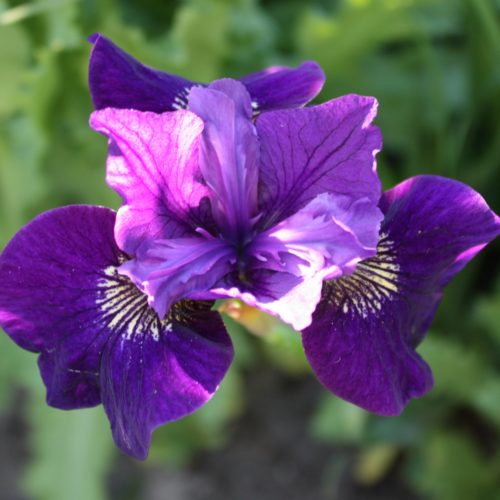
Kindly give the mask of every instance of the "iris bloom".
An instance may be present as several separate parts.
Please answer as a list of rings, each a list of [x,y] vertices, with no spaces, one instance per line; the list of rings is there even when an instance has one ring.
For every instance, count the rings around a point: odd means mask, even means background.
[[[351,94],[311,108],[279,109],[307,102],[322,83],[322,72],[313,73],[308,84],[294,88],[294,78],[304,78],[303,69],[283,69],[253,77],[270,84],[257,91],[245,82],[226,79],[199,86],[142,66],[101,36],[96,42],[91,60],[90,83],[96,110],[91,117],[91,126],[109,138],[107,181],[125,200],[117,214],[103,207],[74,206],[55,209],[39,216],[16,234],[0,257],[0,324],[19,346],[37,353],[49,405],[66,409],[104,404],[117,446],[134,457],[146,458],[152,433],[155,427],[193,412],[212,396],[232,361],[232,344],[217,313],[210,309],[214,298],[235,297],[283,319],[302,333],[305,352],[316,375],[332,392],[370,411],[383,415],[398,415],[411,398],[422,396],[433,385],[429,367],[415,351],[430,325],[445,285],[475,254],[500,233],[500,220],[474,190],[456,181],[432,176],[415,177],[382,194],[375,168],[375,155],[381,146],[380,132],[371,124],[377,107],[375,99]],[[293,89],[288,94],[271,86],[281,71],[286,73]],[[178,95],[187,96],[181,110],[172,111]],[[125,108],[128,94],[135,109]]]

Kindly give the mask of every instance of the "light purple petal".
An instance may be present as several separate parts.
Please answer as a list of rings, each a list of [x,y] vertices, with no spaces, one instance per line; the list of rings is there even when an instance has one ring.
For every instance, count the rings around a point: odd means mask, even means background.
[[[209,290],[229,272],[233,269],[236,258],[235,248],[222,241],[207,234],[205,237],[172,239],[168,240],[157,240],[139,247],[135,259],[126,262],[120,267],[119,271],[130,278],[142,290],[147,294],[149,303],[162,319],[172,305],[179,300],[190,297],[203,298],[210,298]]]
[[[47,387],[47,400],[50,405],[65,409],[93,406],[102,401],[111,421],[116,442],[126,452],[139,458],[146,456],[152,430],[159,425],[189,413],[206,402],[217,388],[232,359],[232,346],[218,315],[210,310],[211,303],[184,301],[175,304],[162,322],[148,305],[146,298],[129,279],[119,274],[118,269],[126,257],[118,248],[113,239],[114,211],[99,207],[75,206],[58,209],[42,214],[20,231],[0,255],[0,324],[11,338],[22,347],[40,353],[39,363],[42,376]]]
[[[339,276],[353,271],[357,262],[375,255],[380,226],[383,216],[380,210],[368,199],[360,199],[353,202],[350,197],[325,193],[317,196],[302,209],[272,228],[256,236],[248,251],[262,261],[263,268],[269,260],[280,263],[282,256],[291,254],[299,258],[299,262],[282,261],[282,269],[305,278],[319,273],[324,279]]]
[[[262,71],[251,74],[241,78],[252,98],[254,111],[267,111],[300,107],[306,104],[319,94],[323,86],[326,77],[319,64],[313,61],[306,61],[296,68],[277,66],[268,68]]]
[[[261,166],[259,174],[259,208],[265,215],[260,222],[262,227],[269,228],[301,209],[316,196],[322,193],[349,196],[354,201],[365,198],[377,205],[380,195],[380,182],[376,173],[375,154],[381,149],[381,136],[378,128],[370,125],[376,113],[377,102],[374,98],[355,95],[348,95],[314,107],[265,113],[257,118],[256,125],[261,147]]]
[[[115,45],[103,35],[95,34],[89,39],[93,46],[89,63],[89,84],[95,109],[99,110],[107,107],[131,109],[160,113],[187,107],[187,97],[193,85],[202,85],[171,74],[154,69],[144,65]],[[319,65],[312,61],[307,61],[297,68],[281,67],[271,67],[259,72],[248,75],[241,79],[252,97],[254,112],[302,106],[314,98],[320,91],[326,78]]]
[[[432,387],[432,376],[428,366],[414,350],[428,329],[446,284],[480,249],[500,234],[500,220],[489,208],[480,195],[467,186],[456,181],[432,176],[423,176],[409,179],[383,195],[380,206],[385,215],[377,256],[360,263],[353,275],[324,283],[322,300],[314,315],[312,325],[302,333],[305,351],[313,369],[322,383],[335,394],[368,410],[383,415],[398,415],[411,398],[420,397]]]
[[[221,298],[231,297],[239,299],[250,305],[279,318],[296,330],[301,330],[310,324],[314,310],[321,298],[322,279],[320,274],[314,274],[306,279],[286,271],[261,268],[257,266],[248,273],[252,280],[248,282],[242,281],[236,276],[211,290],[215,295]]]
[[[92,113],[90,122],[92,127],[110,138],[110,144],[107,165],[107,183],[123,197],[125,203],[118,212],[115,236],[120,248],[132,256],[142,242],[149,240],[180,237],[193,234],[196,228],[207,224],[202,199],[208,195],[208,189],[200,182],[201,176],[198,166],[198,145],[203,127],[203,122],[190,111],[182,111],[159,114],[130,110],[108,109]]]
[[[259,146],[252,120],[250,97],[242,84],[234,80],[226,79],[213,82],[208,88],[192,88],[189,99],[189,108],[204,121],[200,153],[200,167],[204,180],[209,188],[213,214],[218,223],[222,235],[234,242],[244,242],[251,229],[251,218],[256,216]]]
[[[122,50],[105,37],[99,34],[94,34],[90,39],[93,45],[89,63],[89,85],[94,106],[97,110],[109,107],[160,113],[186,107],[187,101],[186,96],[194,83],[186,79],[145,66]]]

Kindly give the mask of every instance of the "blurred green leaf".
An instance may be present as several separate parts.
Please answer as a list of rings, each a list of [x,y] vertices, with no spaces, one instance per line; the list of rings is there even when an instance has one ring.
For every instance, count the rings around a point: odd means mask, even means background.
[[[490,500],[497,498],[498,476],[494,471],[494,464],[481,454],[471,441],[464,435],[444,431],[439,434],[433,434],[421,447],[417,465],[410,471],[412,482],[422,494],[429,495],[431,499],[442,500]]]
[[[310,429],[313,436],[321,441],[330,442],[341,444],[359,444],[362,440],[365,431],[369,416],[367,412],[358,407],[332,395],[326,394],[321,400],[319,405],[315,412],[310,425]]]
[[[102,407],[68,412],[50,408],[38,397],[33,398],[31,415],[32,457],[24,482],[27,493],[37,500],[104,500],[106,496],[104,485],[104,480],[115,452],[108,423],[103,411]]]

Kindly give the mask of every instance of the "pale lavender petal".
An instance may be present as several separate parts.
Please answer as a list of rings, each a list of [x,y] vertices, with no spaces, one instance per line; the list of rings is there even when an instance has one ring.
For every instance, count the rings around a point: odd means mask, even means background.
[[[500,220],[489,208],[480,195],[467,186],[456,181],[432,176],[423,176],[409,179],[383,195],[380,206],[385,215],[377,256],[359,263],[354,274],[324,283],[323,299],[314,314],[313,323],[302,333],[305,351],[313,369],[322,383],[335,394],[368,410],[383,415],[395,415],[401,412],[410,399],[422,396],[432,387],[432,376],[429,368],[415,350],[428,328],[441,298],[444,286],[480,249],[500,234]]]
[[[41,215],[20,231],[7,246],[0,257],[0,324],[11,338],[24,348],[40,353],[39,365],[47,390],[47,401],[52,406],[65,409],[93,406],[103,401],[111,422],[116,442],[125,452],[142,459],[146,456],[151,434],[155,427],[191,412],[208,400],[216,389],[233,358],[232,346],[217,313],[210,310],[212,303],[185,301],[175,304],[162,322],[148,305],[146,298],[129,279],[118,273],[118,268],[126,258],[113,240],[114,211],[99,207],[73,206],[54,210]]]
[[[317,196],[303,208],[271,229],[257,235],[247,251],[258,258],[265,268],[270,261],[282,265],[282,270],[306,278],[319,274],[325,279],[352,272],[359,261],[375,255],[380,226],[383,216],[380,210],[368,199],[359,199],[353,202],[351,198],[347,196],[324,193]],[[299,261],[282,260],[283,256],[292,254],[297,257]],[[274,263],[272,269],[277,269]]]
[[[206,237],[159,240],[141,245],[136,254],[136,258],[126,262],[120,267],[120,272],[130,278],[148,297],[148,302],[162,319],[172,305],[179,300],[190,297],[203,298],[210,298],[209,290],[228,273],[232,271],[236,258],[235,248],[222,241],[207,234]]]
[[[97,110],[109,107],[160,113],[186,107],[187,102],[186,96],[194,83],[186,79],[145,66],[118,47],[105,37],[99,34],[94,34],[90,39],[93,45],[89,63],[89,86],[94,106]]]
[[[257,308],[262,311],[277,317],[295,329],[300,330],[308,326],[311,322],[313,313],[321,297],[322,279],[319,274],[310,276],[306,279],[289,272],[261,268],[257,265],[247,273],[251,277],[251,281],[242,281],[236,276],[211,290],[220,298],[237,298],[249,305]]]
[[[240,81],[244,83],[252,98],[253,111],[269,111],[279,109],[300,107],[306,104],[319,94],[325,81],[325,75],[319,64],[313,61],[306,61],[296,68],[276,66],[245,76]]]
[[[92,127],[110,138],[110,145],[107,163],[107,183],[123,197],[125,203],[118,212],[115,233],[116,239],[121,249],[132,256],[143,241],[179,237],[193,233],[197,227],[207,225],[202,199],[208,195],[208,190],[201,182],[201,175],[198,165],[199,141],[203,126],[203,122],[190,111],[182,111],[159,114],[130,110],[107,109],[92,113],[90,122]]]
[[[252,120],[250,97],[242,84],[234,80],[226,79],[214,82],[207,88],[192,88],[189,99],[189,108],[204,121],[200,153],[200,170],[209,189],[213,215],[218,223],[220,231],[228,240],[239,243],[244,242],[251,229],[251,220],[256,214],[259,146]]]
[[[315,107],[265,113],[257,118],[256,125],[261,147],[261,165],[259,175],[259,209],[265,214],[259,222],[263,228],[269,228],[301,209],[316,196],[322,193],[349,196],[354,201],[365,198],[377,205],[380,195],[380,182],[376,173],[375,154],[381,149],[381,136],[378,128],[370,125],[376,113],[377,102],[374,98],[355,95],[347,95]]]

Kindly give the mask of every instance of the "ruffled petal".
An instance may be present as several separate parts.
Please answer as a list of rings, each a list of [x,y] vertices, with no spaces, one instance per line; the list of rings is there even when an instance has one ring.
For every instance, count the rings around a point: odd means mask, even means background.
[[[354,201],[349,197],[324,193],[317,196],[302,209],[272,228],[256,236],[249,248],[248,253],[258,257],[264,267],[270,262],[275,270],[279,265],[288,272],[306,278],[319,273],[323,279],[337,277],[343,274],[352,272],[359,261],[375,255],[380,226],[383,216],[381,211],[368,198]],[[293,255],[299,259],[295,261],[281,259],[286,255]]]
[[[226,79],[213,82],[208,88],[194,88],[190,93],[189,108],[204,121],[204,129],[202,133],[200,156],[200,170],[209,189],[212,211],[219,226],[220,233],[230,241],[241,244],[249,236],[252,217],[256,215],[259,146],[252,120],[252,113],[249,95],[242,84],[234,80]]]
[[[240,79],[252,97],[252,104],[254,112],[293,108],[304,106],[318,95],[322,88],[326,78],[325,74],[319,64],[313,61],[306,61],[296,68],[276,66],[248,75]]]
[[[207,224],[208,213],[201,202],[203,198],[208,196],[208,189],[201,182],[201,175],[198,165],[198,145],[203,126],[201,119],[188,111],[182,111],[159,114],[130,110],[110,108],[92,113],[90,123],[93,128],[109,137],[110,143],[107,165],[107,183],[121,195],[125,203],[118,212],[115,236],[120,248],[130,255],[134,255],[137,249],[143,242],[148,240],[180,237],[193,234],[196,228]]]
[[[135,258],[124,263],[119,269],[121,273],[129,277],[148,297],[148,302],[162,319],[174,303],[185,298],[212,298],[208,290],[233,270],[236,257],[234,247],[230,246],[223,241],[207,234],[205,237],[158,240],[140,247]]]
[[[380,182],[376,173],[375,154],[381,149],[381,135],[377,127],[370,125],[376,113],[377,102],[374,98],[355,95],[348,95],[314,107],[265,113],[257,118],[256,126],[261,146],[261,163],[259,175],[259,210],[264,214],[260,221],[262,228],[269,228],[301,209],[316,196],[322,193],[349,196],[353,201],[366,198],[376,205],[379,200],[381,191]]]
[[[145,66],[100,34],[95,34],[88,39],[93,45],[89,63],[89,85],[94,106],[97,110],[109,107],[162,113],[168,111],[187,108],[189,90],[195,85],[203,85],[180,77]],[[255,114],[262,111],[303,106],[319,93],[326,77],[320,66],[312,61],[308,61],[296,68],[278,66],[245,76],[241,80],[251,95]]]
[[[102,401],[111,421],[115,441],[127,453],[140,458],[146,457],[152,430],[157,426],[191,412],[208,400],[216,389],[230,364],[233,354],[230,340],[217,313],[211,311],[209,302],[179,302],[172,307],[164,320],[160,320],[147,303],[147,299],[130,280],[117,271],[126,258],[113,240],[114,211],[99,207],[75,206],[58,209],[42,214],[20,231],[0,255],[0,324],[11,338],[22,347],[40,353],[39,365],[47,390],[47,401],[52,406],[65,409],[93,406]]]
[[[251,277],[251,281],[242,280],[238,275],[226,280],[212,289],[213,295],[222,298],[233,298],[240,299],[248,305],[279,318],[293,328],[298,331],[308,326],[311,322],[313,313],[321,297],[322,285],[323,281],[319,273],[311,276],[306,279],[290,272],[262,268],[257,266],[248,273]]]
[[[456,181],[432,176],[422,176],[407,180],[383,195],[380,206],[385,215],[377,256],[360,263],[352,275],[325,283],[320,304],[314,314],[312,325],[303,332],[303,341],[306,354],[314,371],[322,383],[335,394],[368,410],[381,415],[398,415],[411,398],[419,397],[432,388],[432,376],[429,368],[415,350],[429,327],[442,295],[443,288],[458,271],[482,248],[500,234],[500,220],[489,208],[480,195],[467,186]]]
[[[93,103],[96,110],[103,109],[108,107],[160,113],[185,108],[187,104],[187,95],[194,82],[145,66],[115,45],[107,38],[99,34],[95,34],[89,39],[93,44],[89,65],[89,85]]]
[[[253,263],[245,273],[246,283],[242,279],[240,284],[229,288],[227,293],[280,318],[297,330],[305,329],[312,321],[312,314],[320,299],[323,280],[351,273],[359,261],[375,255],[382,213],[370,200],[358,200],[352,204],[349,197],[320,194],[298,212],[267,231],[257,235],[247,249],[247,258],[254,258]]]

